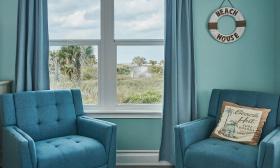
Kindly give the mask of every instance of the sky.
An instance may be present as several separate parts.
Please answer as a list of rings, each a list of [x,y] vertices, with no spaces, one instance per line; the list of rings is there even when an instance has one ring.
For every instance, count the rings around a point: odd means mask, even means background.
[[[100,0],[48,0],[48,6],[50,38],[55,39],[100,39]],[[144,38],[163,39],[164,4],[164,0],[114,0],[115,10],[115,38],[118,39]]]
[[[100,39],[100,0],[48,0],[49,30],[50,39]],[[164,33],[164,0],[115,0],[115,39],[163,39]],[[163,60],[164,55],[162,46],[123,46],[118,48],[118,56],[117,63],[130,63],[134,56],[141,56],[146,57],[147,60],[156,60],[158,61]]]

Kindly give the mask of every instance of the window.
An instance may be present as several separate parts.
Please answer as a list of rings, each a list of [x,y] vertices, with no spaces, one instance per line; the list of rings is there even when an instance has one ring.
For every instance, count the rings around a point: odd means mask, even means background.
[[[85,0],[77,2],[76,0],[48,0],[49,28],[50,47],[49,58],[50,84],[51,89],[61,89],[80,88],[82,93],[84,104],[98,104],[98,61],[100,42],[100,0]]]
[[[103,109],[106,111],[122,109],[139,109],[140,105],[142,110],[160,111],[162,102],[163,88],[163,75],[164,53],[163,45],[164,27],[164,0],[85,0],[81,1],[71,0],[48,0],[49,16],[50,51],[49,62],[51,89],[59,89],[80,88],[82,92],[83,100],[87,108],[92,110],[93,104],[95,109]]]

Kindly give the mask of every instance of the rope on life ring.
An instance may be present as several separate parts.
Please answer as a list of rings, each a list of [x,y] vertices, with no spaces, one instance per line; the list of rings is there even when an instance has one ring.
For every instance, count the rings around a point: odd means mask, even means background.
[[[245,31],[246,25],[246,21],[241,12],[235,8],[233,7],[222,7],[213,12],[213,13],[210,18],[208,24],[208,28],[210,33],[213,37],[213,38],[222,43],[231,43],[236,41],[240,39],[244,33]],[[236,27],[234,31],[230,34],[225,35],[225,34],[220,33],[218,29],[218,20],[225,16],[230,16],[234,18]]]

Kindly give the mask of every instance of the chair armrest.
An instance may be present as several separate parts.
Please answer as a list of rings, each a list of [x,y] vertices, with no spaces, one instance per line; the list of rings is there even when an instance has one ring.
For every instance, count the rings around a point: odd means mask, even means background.
[[[280,166],[280,129],[279,127],[273,131],[264,138],[261,142],[259,146],[258,163],[258,167],[261,168],[279,168]]]
[[[214,118],[208,117],[209,118],[205,118],[182,124],[176,126],[175,129],[175,140],[176,160],[176,168],[183,168],[183,163],[184,153],[187,148],[192,144],[207,138],[209,137],[216,123],[216,121]]]
[[[9,126],[11,127],[4,127],[3,130],[3,167],[8,168],[36,168],[37,166],[36,152],[34,140],[28,135],[24,132],[18,128],[14,126]]]
[[[115,124],[108,122],[96,119],[91,118],[86,116],[81,116],[79,117],[78,118],[78,131],[79,135],[80,135],[92,138],[97,140],[104,145],[106,153],[108,157],[108,167],[111,168],[115,167],[116,161],[116,130],[117,128]]]

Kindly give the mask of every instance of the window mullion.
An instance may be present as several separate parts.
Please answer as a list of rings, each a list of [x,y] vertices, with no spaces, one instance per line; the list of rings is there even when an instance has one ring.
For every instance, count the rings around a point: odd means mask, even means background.
[[[157,46],[164,45],[164,40],[162,39],[128,39],[130,40],[126,39],[121,39],[119,40],[115,40],[116,45],[121,46],[121,45],[126,46]]]
[[[99,60],[99,105],[104,106],[115,106],[117,101],[116,100],[116,47],[114,41],[114,0],[101,0],[101,48]]]
[[[86,46],[89,45],[87,46],[98,45],[96,46],[100,45],[100,40],[90,39],[82,39],[78,40],[74,39],[73,40],[65,39],[50,39],[49,42],[50,46],[62,46],[77,45],[84,45]]]

